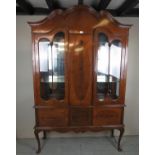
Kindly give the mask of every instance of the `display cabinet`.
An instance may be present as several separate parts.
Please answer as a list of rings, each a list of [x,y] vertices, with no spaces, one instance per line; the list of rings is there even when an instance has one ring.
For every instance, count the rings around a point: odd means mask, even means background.
[[[90,7],[83,5],[77,5],[65,11],[59,10],[55,10],[47,17],[41,21],[37,22],[29,22],[32,32],[32,50],[33,70],[35,109],[35,124],[34,131],[38,144],[38,154],[41,150],[39,136],[39,132],[43,132],[44,138],[46,138],[46,133],[51,131],[64,132],[73,131],[78,132],[110,130],[113,136],[114,129],[120,130],[120,134],[118,140],[117,147],[120,152],[120,143],[124,130],[124,125],[123,120],[124,116],[126,79],[127,65],[127,55],[128,33],[131,25],[125,25],[118,22],[106,11],[102,11],[98,13]]]

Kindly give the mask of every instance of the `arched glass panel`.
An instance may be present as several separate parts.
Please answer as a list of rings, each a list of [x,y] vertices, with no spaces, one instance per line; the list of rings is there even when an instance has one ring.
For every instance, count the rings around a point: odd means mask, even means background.
[[[119,93],[120,77],[121,61],[122,45],[120,41],[118,40],[114,40],[111,45],[110,48],[110,78],[109,89],[110,95],[112,99],[117,99],[119,97]]]
[[[99,101],[103,101],[108,91],[108,74],[109,66],[108,68],[109,64],[109,45],[107,36],[103,33],[100,33],[98,36],[98,40],[99,44],[97,54],[97,97]]]
[[[51,99],[64,99],[65,93],[65,89],[64,70],[64,54],[65,50],[64,43],[64,33],[62,32],[58,32],[54,37],[52,42],[50,42],[47,40],[40,40],[39,45],[39,53],[40,71],[40,90],[41,98],[42,98],[46,100]]]

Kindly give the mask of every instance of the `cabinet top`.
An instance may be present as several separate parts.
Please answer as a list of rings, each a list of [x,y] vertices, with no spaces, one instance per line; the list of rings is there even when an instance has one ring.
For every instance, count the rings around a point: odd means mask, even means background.
[[[129,25],[123,24],[119,22],[115,19],[113,17],[109,12],[103,10],[99,12],[96,11],[92,8],[85,5],[77,5],[64,11],[60,9],[55,10],[50,13],[47,17],[40,21],[33,22],[29,22],[27,23],[31,26],[33,34],[34,33],[47,33],[59,27],[61,30],[61,28],[71,30],[91,32],[92,31],[95,29],[100,28],[106,28],[110,30],[123,32],[127,32],[128,30],[132,25]]]

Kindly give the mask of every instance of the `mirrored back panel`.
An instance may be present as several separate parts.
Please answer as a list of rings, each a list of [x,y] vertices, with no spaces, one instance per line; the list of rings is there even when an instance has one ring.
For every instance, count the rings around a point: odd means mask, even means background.
[[[97,59],[97,82],[96,86],[97,98],[98,101],[104,101],[107,97],[112,99],[114,100],[118,98],[119,97],[120,79],[121,63],[122,45],[120,41],[119,40],[115,40],[110,43],[109,44],[108,37],[103,33],[99,33],[98,36],[98,40]]]
[[[56,34],[51,43],[49,40],[45,39],[41,39],[39,42],[39,54],[40,72],[40,94],[42,99],[47,100],[52,99],[56,99],[60,100],[64,99],[65,93],[65,83],[64,64],[64,57],[65,51],[64,42],[65,36],[63,32],[60,32]]]

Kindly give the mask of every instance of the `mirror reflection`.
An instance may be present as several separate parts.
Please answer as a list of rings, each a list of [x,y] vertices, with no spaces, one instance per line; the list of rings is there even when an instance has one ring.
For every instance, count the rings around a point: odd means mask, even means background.
[[[100,101],[104,101],[105,97],[107,97],[107,96],[113,99],[117,99],[119,96],[120,75],[121,57],[121,52],[122,46],[120,41],[119,40],[115,40],[109,45],[108,39],[106,35],[104,33],[100,33],[98,36],[99,44],[97,54],[97,95],[97,99]]]
[[[64,77],[64,54],[65,50],[64,43],[64,33],[62,32],[60,32],[56,34],[52,42],[50,42],[47,40],[46,39],[40,40],[39,45],[39,53],[40,71],[40,93],[42,98],[46,100],[50,99],[51,98],[60,99],[64,99],[64,95],[65,93],[64,88],[65,90]]]
[[[121,53],[122,47],[121,42],[118,40],[114,40],[111,45],[110,48],[110,76],[112,77],[111,80],[111,84],[109,85],[110,95],[112,99],[117,99],[119,95],[119,91],[120,79],[120,73],[121,59],[121,55],[122,51]]]
[[[104,100],[105,97],[107,93],[108,89],[108,82],[107,84],[108,77],[108,73],[109,57],[109,49],[108,40],[107,36],[103,33],[100,33],[98,37],[99,41],[98,51],[97,56],[97,97],[100,101]]]

